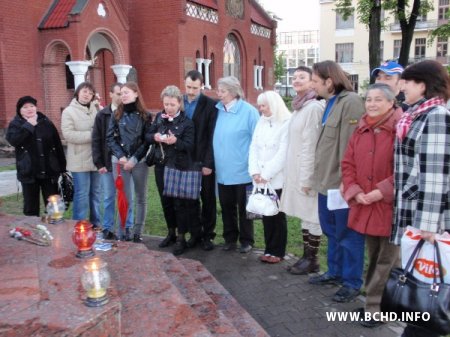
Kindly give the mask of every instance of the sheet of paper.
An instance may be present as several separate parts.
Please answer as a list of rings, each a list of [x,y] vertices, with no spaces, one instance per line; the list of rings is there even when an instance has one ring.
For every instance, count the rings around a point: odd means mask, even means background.
[[[328,189],[327,208],[330,210],[335,210],[340,209],[349,208],[348,204],[346,202],[342,197],[340,193],[339,189],[330,189],[329,191]]]

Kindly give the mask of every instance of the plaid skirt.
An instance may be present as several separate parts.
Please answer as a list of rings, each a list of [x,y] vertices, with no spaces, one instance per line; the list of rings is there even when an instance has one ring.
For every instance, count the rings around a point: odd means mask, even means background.
[[[164,184],[163,195],[169,197],[179,198],[184,199],[191,199],[195,200],[199,198],[201,189],[202,177],[202,172],[193,170],[181,170],[165,166],[164,171]]]

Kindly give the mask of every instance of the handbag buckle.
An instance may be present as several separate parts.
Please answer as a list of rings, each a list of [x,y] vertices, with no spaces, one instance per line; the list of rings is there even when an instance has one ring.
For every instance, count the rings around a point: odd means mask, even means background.
[[[401,275],[399,275],[399,281],[403,283],[405,283],[407,280],[406,276],[403,274]]]
[[[430,287],[431,291],[436,292],[440,291],[439,290],[439,284],[433,283]]]

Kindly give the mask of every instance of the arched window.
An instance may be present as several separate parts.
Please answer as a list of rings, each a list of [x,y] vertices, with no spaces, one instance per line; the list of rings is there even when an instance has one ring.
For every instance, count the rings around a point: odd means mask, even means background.
[[[203,36],[203,54],[205,59],[209,58],[208,57],[208,53],[207,38],[206,36]]]
[[[241,61],[240,52],[237,40],[233,34],[229,34],[225,40],[223,49],[224,57],[224,63],[223,76],[234,76],[240,80],[241,80]]]
[[[210,57],[211,63],[209,68],[210,72],[210,83],[211,83],[213,87],[216,82],[215,67],[215,57],[214,53],[211,53]]]
[[[73,74],[69,68],[69,66],[65,64],[66,85],[66,89],[75,89],[74,75]],[[69,55],[68,54],[64,62],[68,62],[71,61],[71,56]]]

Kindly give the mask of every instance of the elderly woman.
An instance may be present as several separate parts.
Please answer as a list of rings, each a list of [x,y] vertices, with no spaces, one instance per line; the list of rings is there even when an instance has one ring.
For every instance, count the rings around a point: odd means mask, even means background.
[[[397,126],[397,135],[395,145],[394,176],[395,196],[394,225],[391,238],[398,245],[407,226],[412,226],[421,230],[421,234],[423,239],[433,242],[435,234],[450,230],[450,213],[448,197],[450,192],[450,133],[450,113],[445,105],[450,96],[450,83],[449,76],[445,68],[439,62],[427,60],[409,66],[402,74],[404,82],[403,91],[405,95],[405,101],[410,107],[402,116]],[[406,337],[413,336],[439,336],[435,332],[422,329],[408,324],[402,336]]]
[[[145,221],[147,206],[147,187],[148,167],[145,162],[145,156],[149,146],[145,142],[145,134],[150,118],[149,114],[146,109],[144,100],[137,84],[133,82],[127,82],[120,88],[121,98],[121,103],[110,120],[109,127],[106,136],[107,143],[112,153],[112,165],[114,176],[117,177],[118,173],[118,164],[123,178],[126,197],[128,204],[128,212],[125,225],[125,232],[120,236],[122,240],[138,243],[142,242],[141,236]],[[133,217],[134,205],[134,201],[136,201],[136,211],[135,218]],[[133,226],[133,237],[131,237],[131,230]]]
[[[255,128],[249,152],[249,173],[253,179],[253,183],[262,187],[266,184],[270,183],[271,187],[276,191],[278,197],[281,197],[283,182],[283,170],[285,161],[287,146],[287,133],[291,114],[279,94],[273,91],[266,91],[258,96],[257,102],[259,109],[262,114]],[[263,216],[262,220],[264,228],[265,249],[264,254],[261,258],[261,262],[273,263],[277,263],[284,259],[287,241],[287,226],[286,215],[282,212],[272,216]]]
[[[159,245],[159,247],[166,247],[175,242],[173,253],[175,255],[181,255],[187,247],[186,237],[185,236],[192,227],[197,228],[198,224],[192,222],[199,221],[199,204],[197,200],[166,196],[163,194],[164,188],[164,177],[165,167],[176,168],[180,170],[187,170],[193,168],[193,155],[195,135],[194,124],[185,114],[182,108],[183,96],[178,87],[172,85],[165,88],[161,94],[164,110],[157,115],[145,137],[147,142],[156,146],[155,178],[162,205],[164,215],[168,229],[168,235]]]
[[[58,178],[60,174],[66,170],[66,161],[60,138],[57,130],[53,123],[42,113],[37,111],[37,100],[30,96],[24,96],[17,101],[16,110],[16,115],[9,125],[7,131],[6,138],[11,145],[15,148],[17,172],[17,178],[21,182],[24,200],[23,213],[28,216],[40,216],[40,208],[39,195],[41,191],[45,205],[49,196],[54,194],[58,194]]]
[[[62,134],[67,143],[67,169],[72,173],[74,185],[73,214],[73,220],[81,220],[89,218],[94,227],[100,227],[100,202],[101,198],[100,177],[96,167],[93,162],[92,151],[92,131],[97,111],[94,103],[95,97],[95,90],[92,84],[88,82],[82,82],[76,89],[74,93],[74,97],[67,108],[62,112],[61,127]]]
[[[366,94],[365,101],[366,112],[361,119],[357,128],[350,139],[341,165],[342,169],[343,195],[350,207],[348,227],[366,236],[365,240],[367,246],[369,264],[365,281],[366,297],[365,308],[359,310],[372,313],[379,312],[382,293],[392,267],[397,264],[399,251],[398,247],[388,242],[392,227],[393,195],[393,150],[396,125],[402,113],[402,109],[395,106],[395,94],[387,84],[378,83],[370,86]],[[359,322],[366,327],[374,327],[382,323],[372,319]]]
[[[217,103],[218,115],[213,140],[213,147],[219,198],[222,211],[224,245],[222,250],[229,251],[236,249],[236,240],[240,240],[240,253],[248,253],[254,244],[253,221],[246,218],[246,190],[251,187],[252,179],[248,172],[248,161],[249,149],[254,129],[259,119],[258,111],[251,105],[244,100],[244,94],[238,79],[232,76],[218,79],[218,96],[221,101]]]
[[[291,274],[302,275],[319,271],[318,254],[322,232],[319,222],[317,192],[311,189],[313,185],[312,178],[314,171],[315,148],[319,134],[319,127],[324,109],[324,101],[316,100],[317,94],[311,88],[312,69],[301,65],[294,72],[292,83],[293,87],[297,94],[292,103],[293,113],[289,125],[287,154],[285,164],[283,194],[281,198],[281,210],[287,214],[301,219],[304,252],[302,257],[292,266],[287,269]]]

